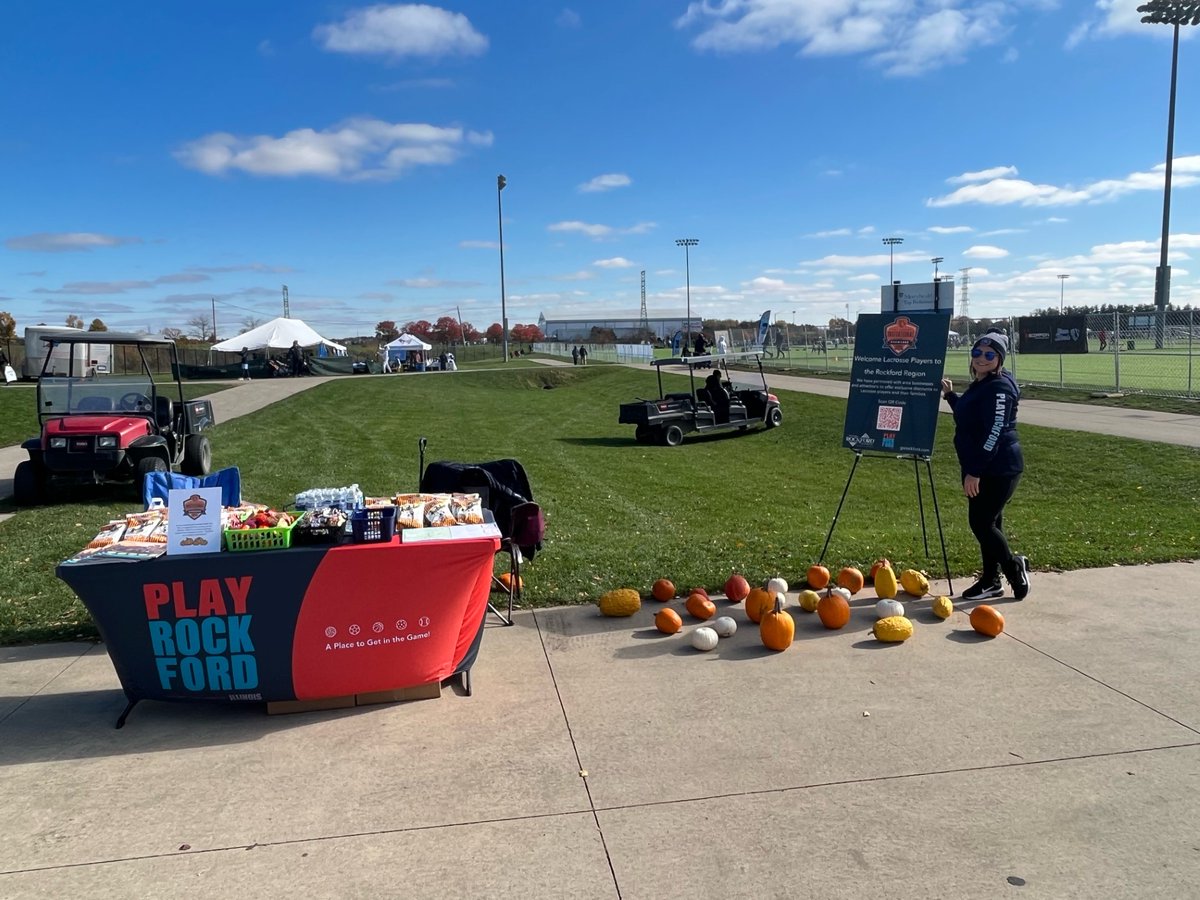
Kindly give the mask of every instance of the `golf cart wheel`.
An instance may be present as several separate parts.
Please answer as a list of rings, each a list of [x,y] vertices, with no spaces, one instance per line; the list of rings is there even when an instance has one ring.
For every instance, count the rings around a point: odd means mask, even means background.
[[[783,418],[781,407],[774,407],[769,411],[766,424],[768,428],[772,428],[777,427],[782,424]]]
[[[186,437],[184,457],[180,470],[185,474],[195,476],[204,476],[210,474],[212,458],[211,443],[206,435],[190,435]]]
[[[663,440],[665,445],[673,447],[678,446],[683,442],[683,430],[677,425],[671,425],[666,427],[663,433]]]
[[[19,506],[30,506],[37,505],[43,502],[45,498],[45,486],[43,474],[32,461],[27,460],[19,463],[14,473],[13,484],[13,495],[14,503]]]

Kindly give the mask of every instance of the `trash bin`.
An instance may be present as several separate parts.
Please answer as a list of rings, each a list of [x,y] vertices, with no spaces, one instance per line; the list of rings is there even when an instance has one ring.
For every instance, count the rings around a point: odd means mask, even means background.
[[[1127,341],[1127,350],[1131,351],[1135,349],[1135,343],[1132,339]]]

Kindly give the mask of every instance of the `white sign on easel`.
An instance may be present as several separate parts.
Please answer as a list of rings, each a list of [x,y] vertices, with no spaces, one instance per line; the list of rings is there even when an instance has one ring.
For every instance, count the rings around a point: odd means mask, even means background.
[[[221,513],[222,489],[217,487],[170,490],[168,499],[167,546],[166,553],[170,555],[218,552],[221,548]]]
[[[4,365],[4,376],[6,384],[17,382],[17,376],[14,368],[10,365]]]
[[[951,279],[930,283],[885,285],[881,286],[881,313],[901,312],[936,311],[952,315],[954,304],[954,283]]]

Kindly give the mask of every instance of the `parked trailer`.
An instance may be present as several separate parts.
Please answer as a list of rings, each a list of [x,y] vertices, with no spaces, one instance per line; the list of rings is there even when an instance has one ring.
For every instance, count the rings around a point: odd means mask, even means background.
[[[112,371],[112,346],[103,344],[94,345],[86,343],[64,344],[45,342],[44,337],[61,334],[76,341],[84,329],[65,327],[32,326],[24,329],[25,357],[20,376],[27,380],[36,380],[43,372],[44,365],[46,375],[67,375],[72,369],[70,356],[74,355],[74,374],[106,374]],[[47,354],[50,358],[47,366]]]

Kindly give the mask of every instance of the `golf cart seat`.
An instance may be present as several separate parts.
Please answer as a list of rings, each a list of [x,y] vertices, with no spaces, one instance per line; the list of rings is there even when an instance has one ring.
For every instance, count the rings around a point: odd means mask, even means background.
[[[174,424],[174,405],[170,397],[160,394],[155,397],[155,419],[157,424],[160,429],[169,430],[173,428]]]
[[[80,399],[76,406],[76,410],[80,412],[113,412],[113,401],[108,397],[102,396],[88,396]]]

